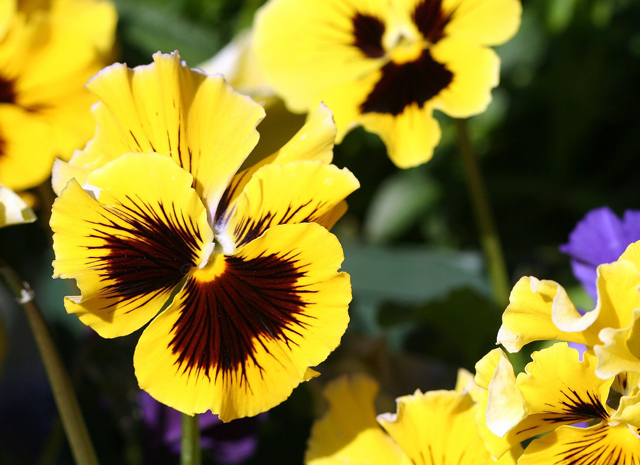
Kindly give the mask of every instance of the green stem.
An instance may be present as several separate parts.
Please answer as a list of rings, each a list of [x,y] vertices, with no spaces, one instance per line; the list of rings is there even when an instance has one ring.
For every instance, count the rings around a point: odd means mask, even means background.
[[[34,299],[34,294],[27,283],[23,281],[12,269],[0,261],[0,274],[4,279],[25,311],[44,365],[64,429],[70,444],[71,451],[77,465],[98,465],[98,461],[85,424],[68,374],[53,340],[50,330],[39,309]]]
[[[197,414],[192,416],[184,414],[183,413],[181,427],[182,425],[181,452],[181,465],[201,465],[200,440],[200,430]]]
[[[461,119],[455,119],[458,132],[460,149],[466,169],[471,200],[480,232],[480,240],[487,263],[487,269],[491,285],[494,301],[503,308],[507,304],[510,290],[510,283],[501,245],[488,199],[484,182],[476,156],[471,145],[467,129],[466,121]]]

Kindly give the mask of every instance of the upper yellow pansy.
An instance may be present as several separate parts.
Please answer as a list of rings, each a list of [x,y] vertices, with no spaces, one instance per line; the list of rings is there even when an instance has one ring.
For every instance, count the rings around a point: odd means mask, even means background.
[[[519,0],[271,0],[258,13],[255,24],[254,48],[261,69],[268,81],[293,111],[306,111],[323,101],[335,114],[339,140],[355,126],[362,125],[382,138],[394,163],[403,169],[429,161],[440,138],[440,129],[432,114],[434,108],[454,117],[467,117],[484,111],[491,99],[490,90],[499,83],[499,58],[488,46],[501,44],[514,35],[520,24],[521,6]]]
[[[65,308],[104,337],[123,336],[149,323],[141,336],[133,359],[139,385],[159,401],[188,414],[212,411],[225,421],[260,413],[284,401],[298,384],[318,374],[310,368],[320,364],[339,343],[349,320],[347,309],[352,296],[348,274],[338,271],[344,257],[338,240],[328,230],[345,211],[344,198],[359,186],[353,174],[331,164],[335,127],[325,106],[313,113],[303,128],[277,152],[253,165],[243,166],[259,137],[255,128],[265,113],[261,106],[230,88],[223,79],[186,66],[176,54],[155,54],[152,64],[131,69],[118,63],[105,69],[90,81],[87,87],[102,100],[93,109],[99,125],[94,139],[68,162],[57,161],[53,183],[60,194],[53,207],[51,225],[54,232],[54,276],[75,279],[82,295],[65,298]]]
[[[104,66],[110,55],[113,44],[117,19],[115,7],[110,2],[95,0],[52,0],[47,2],[35,0],[3,0],[0,24],[0,183],[15,190],[27,189],[41,183],[49,176],[55,156],[69,158],[74,150],[83,146],[91,136],[94,128],[89,111],[96,99],[82,87],[86,80]]]

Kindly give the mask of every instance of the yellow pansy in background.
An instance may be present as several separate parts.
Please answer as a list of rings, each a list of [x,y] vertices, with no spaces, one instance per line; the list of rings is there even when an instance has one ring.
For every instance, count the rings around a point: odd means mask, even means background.
[[[0,183],[15,190],[23,190],[40,184],[49,176],[55,156],[69,158],[74,150],[81,147],[91,138],[94,128],[89,111],[96,99],[82,87],[86,80],[107,64],[114,41],[117,17],[114,5],[107,1],[89,0],[53,0],[49,1],[29,0],[3,0],[0,23]]]
[[[527,343],[539,340],[559,340],[584,344],[595,351],[598,361],[596,372],[604,380],[622,372],[640,372],[640,241],[630,245],[620,258],[614,263],[600,265],[597,270],[597,284],[598,299],[594,309],[583,314],[577,311],[563,287],[553,281],[541,280],[531,277],[521,278],[512,291],[509,305],[503,315],[503,323],[498,334],[498,342],[511,352],[517,352]]]
[[[209,60],[197,66],[210,74],[223,74],[227,82],[237,91],[250,96],[265,107],[267,113],[260,125],[260,139],[256,147],[251,154],[248,162],[256,162],[271,154],[277,150],[285,143],[301,128],[305,121],[304,115],[290,112],[265,79],[257,66],[255,54],[252,45],[252,30],[247,30],[239,33],[232,41]]]
[[[466,117],[483,112],[491,100],[490,90],[499,82],[499,57],[488,47],[503,43],[514,35],[520,24],[521,5],[518,0],[271,0],[256,14],[254,46],[261,70],[269,82],[293,111],[306,112],[322,101],[335,113],[339,141],[356,125],[378,134],[386,144],[390,158],[398,167],[407,168],[429,161],[440,138],[440,128],[432,114],[435,109],[454,117]]]
[[[513,399],[518,396],[521,402],[502,402],[498,410],[495,405],[480,404],[478,420],[497,436],[509,441],[516,447],[522,442],[541,435],[527,446],[518,461],[518,465],[548,464],[566,465],[579,463],[590,464],[608,463],[631,464],[640,462],[640,393],[638,389],[638,378],[636,374],[624,373],[604,380],[598,377],[595,371],[597,360],[592,351],[586,351],[580,361],[578,351],[562,342],[532,354],[532,360],[516,378],[501,376],[498,360],[505,360],[494,351],[478,363],[476,381],[480,388],[487,388],[496,400],[501,396]],[[495,440],[485,433],[483,437],[488,445],[495,444]],[[511,420],[511,425],[506,427],[505,417]],[[503,448],[497,455],[507,451]],[[485,380],[490,380],[488,387]]]
[[[36,216],[23,199],[10,189],[0,184],[0,227],[16,224],[29,223],[35,221]]]
[[[485,449],[474,421],[476,405],[471,394],[461,389],[454,391],[430,391],[422,394],[419,390],[412,395],[397,398],[398,410],[396,414],[384,414],[375,416],[374,400],[378,387],[377,383],[364,375],[357,375],[350,378],[344,377],[329,383],[324,393],[329,402],[329,412],[314,424],[308,444],[305,460],[306,465],[357,464],[405,464],[444,465],[452,463],[463,465],[492,464],[514,464],[519,451],[514,447],[513,454],[506,454],[496,463]]]
[[[166,55],[157,53],[153,64],[130,69],[121,64],[112,65],[95,76],[86,86],[102,100],[93,108],[98,124],[95,138],[68,163],[58,161],[52,181],[60,194],[53,207],[51,225],[54,232],[55,277],[75,278],[82,295],[65,298],[65,308],[104,337],[124,336],[151,322],[141,335],[133,360],[140,387],[162,402],[189,415],[210,410],[226,421],[263,412],[285,400],[298,384],[318,374],[309,368],[320,364],[339,343],[349,320],[347,309],[352,296],[348,274],[338,271],[343,259],[342,247],[328,230],[347,209],[343,199],[359,185],[352,173],[330,165],[335,131],[330,112],[323,106],[313,113],[305,126],[280,150],[257,165],[241,167],[259,138],[255,127],[265,114],[261,106],[232,90],[221,76],[210,76],[181,62],[177,53]]]

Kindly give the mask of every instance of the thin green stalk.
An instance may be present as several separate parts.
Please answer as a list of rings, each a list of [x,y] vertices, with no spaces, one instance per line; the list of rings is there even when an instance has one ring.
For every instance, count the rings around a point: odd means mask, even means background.
[[[479,229],[481,243],[487,264],[487,269],[491,285],[494,301],[502,307],[507,305],[510,289],[510,284],[501,244],[497,231],[492,211],[488,199],[484,182],[476,156],[470,141],[465,120],[456,119],[460,149],[468,177],[468,185],[474,212]]]
[[[200,432],[198,418],[197,414],[193,416],[182,414],[181,459],[180,465],[201,465],[200,439]]]
[[[25,311],[44,365],[65,432],[76,464],[81,465],[98,465],[98,461],[85,424],[68,374],[53,340],[50,330],[39,309],[34,299],[34,294],[27,283],[23,281],[12,269],[0,261],[0,274],[4,279]]]

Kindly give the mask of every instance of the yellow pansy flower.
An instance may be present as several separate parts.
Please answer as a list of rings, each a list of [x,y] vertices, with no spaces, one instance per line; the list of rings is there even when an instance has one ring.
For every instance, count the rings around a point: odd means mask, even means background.
[[[351,288],[348,274],[338,271],[344,256],[338,240],[327,231],[346,210],[344,198],[359,185],[352,173],[331,164],[335,126],[326,107],[319,107],[306,124],[281,150],[252,167],[242,165],[259,138],[255,127],[265,114],[261,106],[232,90],[221,76],[210,76],[181,62],[177,53],[166,55],[157,53],[153,64],[130,69],[118,63],[100,72],[86,85],[101,101],[93,108],[98,124],[95,138],[67,163],[58,161],[52,181],[60,194],[53,207],[51,225],[54,232],[54,276],[75,279],[82,295],[65,298],[65,308],[106,338],[129,334],[151,321],[140,337],[133,359],[139,386],[161,402],[190,415],[210,410],[226,421],[263,412],[285,400],[298,384],[318,374],[309,368],[320,364],[338,344],[347,326]]]
[[[631,464],[640,462],[640,395],[637,375],[625,373],[604,380],[596,375],[596,356],[591,350],[586,351],[581,361],[577,351],[564,343],[559,343],[532,354],[532,360],[517,377],[505,377],[498,373],[506,371],[498,366],[505,360],[499,348],[489,354],[478,364],[476,382],[479,388],[488,390],[489,397],[508,399],[497,408],[489,403],[480,403],[478,421],[482,435],[494,455],[498,456],[507,451],[509,447],[495,447],[499,437],[503,444],[509,443],[518,447],[519,443],[541,435],[527,446],[518,461],[518,465],[549,464],[553,465],[618,463]]]
[[[485,448],[474,421],[476,405],[471,394],[462,390],[450,391],[431,391],[423,393],[418,390],[412,395],[397,398],[398,409],[396,414],[384,414],[375,416],[374,399],[378,389],[377,382],[364,375],[357,375],[350,378],[344,377],[334,381],[327,386],[324,393],[329,402],[329,412],[314,424],[305,458],[306,465],[371,464],[390,465],[394,464],[443,465],[454,463],[462,465],[497,464],[501,465],[514,464],[519,451],[515,447],[511,454],[506,454],[496,463]]]
[[[91,0],[53,0],[49,1],[29,0],[3,0],[0,15],[0,183],[15,190],[23,190],[39,184],[49,177],[55,156],[69,157],[74,150],[83,146],[93,133],[94,126],[89,113],[95,98],[82,87],[86,80],[105,65],[113,45],[117,17],[114,5],[107,1]]]
[[[595,351],[598,358],[596,372],[603,380],[622,372],[640,372],[640,241],[630,245],[620,258],[614,263],[600,265],[597,269],[597,285],[598,299],[594,309],[583,314],[577,311],[563,287],[556,282],[529,277],[521,278],[512,290],[509,305],[503,315],[503,323],[498,334],[498,342],[511,352],[516,352],[526,344],[538,340],[559,340],[584,344]]]
[[[293,111],[305,112],[322,100],[335,114],[339,140],[355,126],[360,125],[381,137],[387,146],[390,158],[398,167],[407,168],[429,161],[442,133],[432,111],[440,110],[453,117],[466,117],[483,112],[491,100],[490,91],[499,81],[499,58],[489,46],[502,44],[514,35],[520,24],[521,6],[519,0],[271,0],[258,12],[255,24],[254,47],[262,72]]]

